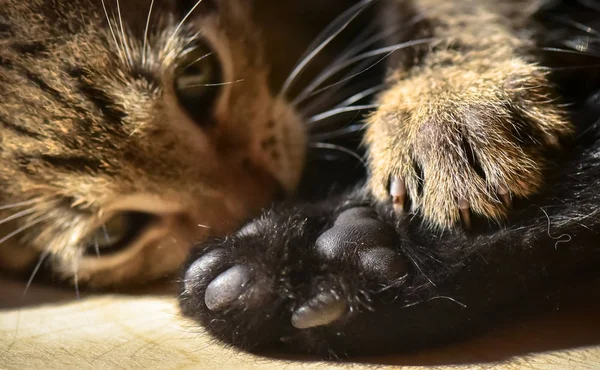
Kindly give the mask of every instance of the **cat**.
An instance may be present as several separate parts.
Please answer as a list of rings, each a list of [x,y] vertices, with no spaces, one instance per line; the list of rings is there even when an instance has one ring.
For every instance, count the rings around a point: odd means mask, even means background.
[[[97,288],[146,282],[177,271],[192,252],[183,280],[182,309],[221,340],[251,351],[282,345],[297,351],[324,353],[361,353],[433,343],[469,330],[501,303],[518,296],[524,286],[536,286],[542,268],[554,273],[557,262],[592,266],[596,260],[593,235],[597,228],[592,170],[581,172],[581,166],[594,167],[595,139],[572,137],[586,128],[593,138],[597,126],[574,125],[549,75],[532,52],[538,32],[527,26],[537,7],[525,1],[339,0],[322,7],[317,3],[223,0],[133,0],[117,2],[94,0],[3,0],[0,9],[0,118],[2,138],[0,269],[31,272],[31,279],[45,262],[60,279]],[[311,82],[302,90],[306,61],[326,70],[315,81],[326,83],[349,57],[329,67],[320,49],[352,26],[360,33],[375,27],[375,38],[386,45],[370,56],[384,56],[389,73],[373,104],[353,105],[364,95],[352,93],[338,108],[349,112],[375,108],[366,119],[367,184],[319,203],[283,204],[248,223],[273,201],[290,195],[298,188],[311,141],[296,105],[318,94]],[[530,196],[549,207],[547,217],[577,220],[556,225],[552,232],[567,230],[572,240],[589,238],[579,253],[544,254],[544,247],[556,242],[547,234],[546,218],[519,202]],[[315,33],[323,9],[341,14],[287,77],[287,66],[303,44],[298,39]],[[525,227],[535,248],[502,248]],[[299,28],[282,33],[278,10],[285,11]],[[383,64],[364,58],[370,64],[344,80],[367,81],[365,71]],[[498,290],[492,300],[473,281]],[[561,148],[578,154],[557,163]],[[335,107],[310,121],[336,114]],[[301,20],[295,18],[298,8],[308,12]],[[562,171],[549,172],[556,163],[563,164]],[[569,203],[554,201],[556,194]]]
[[[365,182],[344,193],[330,194],[323,201],[281,203],[226,238],[216,238],[198,244],[183,271],[180,300],[181,310],[220,342],[251,352],[277,351],[316,354],[329,358],[396,352],[444,344],[488,329],[535,298],[540,299],[534,306],[538,311],[558,304],[551,293],[565,283],[598,278],[600,217],[600,94],[599,3],[594,1],[417,1],[377,1],[384,26],[409,25],[393,35],[399,43],[427,39],[436,41],[420,47],[398,50],[388,62],[389,75],[375,100],[374,112],[365,118],[365,139],[368,170]]]
[[[272,88],[273,81],[286,75],[276,68],[290,57],[277,52],[288,40],[272,40],[265,46],[262,34],[276,34],[265,19],[258,28],[249,17],[253,9],[247,1],[231,0],[189,2],[185,1],[18,0],[2,0],[0,7],[0,131],[2,140],[0,182],[1,217],[0,270],[28,273],[48,264],[56,278],[99,288],[144,282],[178,272],[193,242],[232,231],[272,202],[295,191],[301,175],[306,152],[306,133],[299,113]],[[318,31],[301,31],[302,23],[297,27],[298,41]],[[326,15],[306,13],[317,24]],[[286,45],[290,52],[300,54],[302,50]]]

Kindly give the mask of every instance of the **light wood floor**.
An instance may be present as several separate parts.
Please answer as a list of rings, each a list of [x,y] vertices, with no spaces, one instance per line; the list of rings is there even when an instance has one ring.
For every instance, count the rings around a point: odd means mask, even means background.
[[[359,362],[344,364],[329,364],[304,358],[295,360],[257,357],[239,353],[212,343],[199,329],[179,315],[174,297],[169,287],[153,288],[151,292],[140,292],[136,294],[114,294],[83,297],[75,300],[73,291],[34,285],[23,298],[24,283],[0,278],[0,369],[273,369],[400,368],[418,368],[422,366],[453,366],[484,369],[493,368],[514,369],[600,369],[600,300],[584,306],[574,304],[571,308],[516,323],[493,332],[481,338],[442,349],[418,353],[374,358],[361,358]]]

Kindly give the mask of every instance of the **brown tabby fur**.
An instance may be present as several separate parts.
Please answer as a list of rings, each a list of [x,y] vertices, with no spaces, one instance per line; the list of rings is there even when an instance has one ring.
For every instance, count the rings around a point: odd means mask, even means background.
[[[460,223],[459,201],[466,200],[475,214],[498,220],[506,216],[510,203],[503,202],[498,192],[508,192],[509,197],[526,197],[534,194],[543,181],[544,149],[558,146],[560,137],[570,134],[571,128],[547,78],[547,72],[535,62],[529,53],[534,43],[523,30],[526,20],[536,8],[532,1],[457,0],[453,1],[421,0],[416,3],[416,14],[425,13],[428,24],[421,32],[436,39],[416,62],[410,69],[399,67],[390,77],[390,88],[379,97],[380,107],[369,119],[370,126],[366,136],[371,170],[370,187],[374,195],[382,201],[389,199],[388,185],[392,176],[404,179],[413,212],[419,212],[430,225],[442,230]]]
[[[177,270],[193,241],[233,230],[243,220],[255,214],[273,198],[280,184],[290,193],[294,190],[302,167],[304,143],[299,117],[267,89],[267,66],[261,56],[261,42],[255,27],[248,18],[248,9],[238,1],[220,2],[220,14],[199,9],[193,20],[174,33],[179,23],[166,2],[158,2],[152,12],[161,20],[153,23],[144,57],[142,32],[147,13],[150,1],[123,1],[121,12],[126,21],[125,36],[129,50],[117,49],[106,21],[100,1],[3,0],[0,9],[0,21],[3,25],[0,54],[0,121],[2,125],[1,184],[0,198],[4,204],[32,200],[30,215],[4,225],[4,234],[28,224],[36,224],[0,245],[0,267],[13,270],[29,267],[38,252],[50,251],[56,269],[71,277],[77,270],[79,280],[101,285],[148,280]],[[188,46],[197,31],[210,42],[222,61],[225,81],[245,80],[224,87],[214,110],[214,120],[208,129],[201,128],[205,123],[193,123],[178,105],[173,92],[173,71],[180,53]],[[84,257],[79,241],[118,210],[136,210],[159,215],[155,226],[124,252],[102,258]],[[275,137],[274,147],[265,147],[262,142]],[[116,14],[115,4],[107,4],[109,14]],[[120,23],[111,25],[120,38]],[[15,209],[7,209],[1,215],[10,216]]]

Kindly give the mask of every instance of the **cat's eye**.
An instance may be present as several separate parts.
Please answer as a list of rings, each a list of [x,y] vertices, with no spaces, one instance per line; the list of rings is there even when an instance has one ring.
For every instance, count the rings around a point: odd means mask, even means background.
[[[174,84],[176,94],[180,104],[195,121],[200,124],[207,124],[210,120],[216,98],[220,92],[221,72],[219,60],[216,54],[205,47],[198,46],[187,51],[181,58],[175,71]]]
[[[106,256],[120,251],[127,248],[144,230],[151,222],[152,216],[144,213],[136,212],[122,212],[114,215],[87,236],[85,243],[85,254],[88,255]]]

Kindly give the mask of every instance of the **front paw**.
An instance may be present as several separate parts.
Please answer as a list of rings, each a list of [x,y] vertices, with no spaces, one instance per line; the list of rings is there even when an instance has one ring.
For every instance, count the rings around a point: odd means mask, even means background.
[[[373,299],[380,291],[403,283],[407,273],[407,265],[399,252],[396,231],[378,219],[370,208],[355,207],[331,216],[334,221],[331,225],[319,221],[311,224],[312,220],[301,215],[288,216],[282,221],[281,216],[271,213],[245,227],[234,236],[210,244],[193,259],[185,274],[181,304],[184,313],[198,320],[213,336],[226,343],[252,351],[285,347],[292,351],[328,354],[330,350],[343,348],[344,332],[361,313],[372,309]]]
[[[462,222],[468,228],[471,224],[471,213],[493,220],[500,220],[506,216],[513,197],[528,197],[538,190],[543,181],[544,157],[546,149],[558,146],[559,139],[570,132],[571,128],[555,102],[545,74],[532,64],[513,60],[505,63],[492,63],[488,66],[463,64],[415,71],[410,77],[394,82],[388,91],[380,97],[381,106],[370,119],[366,140],[369,146],[370,188],[375,198],[382,202],[393,202],[397,214],[401,214],[405,208],[420,214],[429,225],[438,229],[450,228]]]

